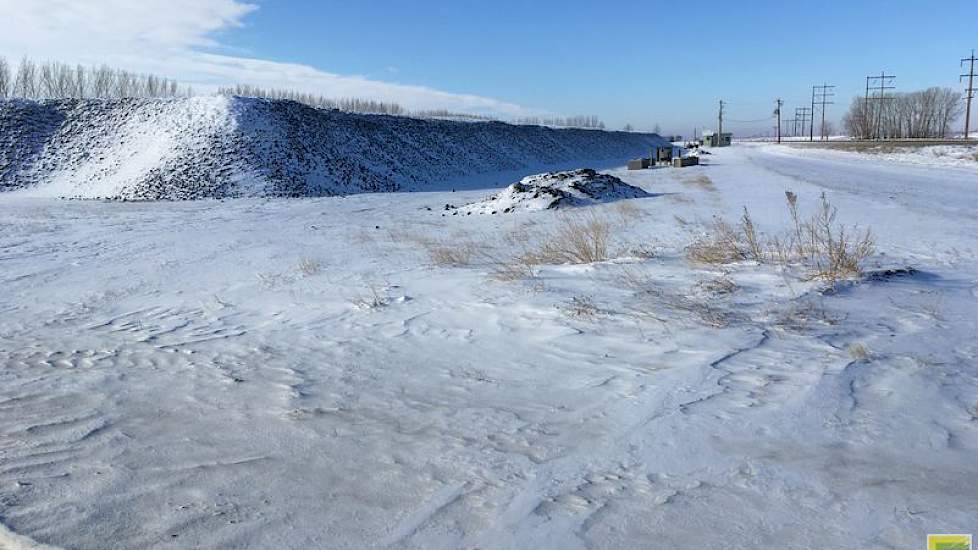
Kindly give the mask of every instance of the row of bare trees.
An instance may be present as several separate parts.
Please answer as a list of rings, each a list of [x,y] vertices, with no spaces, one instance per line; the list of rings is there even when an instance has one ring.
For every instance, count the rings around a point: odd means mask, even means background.
[[[490,121],[499,120],[490,116],[468,113],[463,113],[453,112],[446,109],[433,109],[429,110],[421,110],[414,113],[417,117],[426,118],[452,120],[471,121]]]
[[[564,118],[562,117],[527,117],[519,119],[515,122],[518,124],[535,125],[592,129],[604,129],[605,125],[596,115],[579,115]]]
[[[951,137],[951,126],[961,114],[963,109],[959,93],[951,88],[932,87],[925,90],[889,95],[882,99],[878,97],[854,98],[843,120],[844,128],[850,136],[864,139],[911,138],[942,138]]]
[[[487,116],[452,112],[446,109],[423,110],[412,113],[399,104],[392,102],[383,102],[359,98],[332,98],[319,94],[284,89],[264,88],[243,84],[219,88],[218,93],[222,95],[260,98],[278,100],[290,100],[314,107],[360,113],[399,115],[411,115],[423,118],[438,118],[442,119],[487,121],[493,119]]]
[[[321,95],[293,90],[263,88],[244,84],[238,84],[233,86],[219,88],[218,93],[222,95],[260,98],[278,100],[289,100],[294,101],[318,108],[337,109],[350,112],[401,115],[407,112],[401,105],[393,102],[384,102],[358,98],[350,98],[334,99]]]
[[[47,99],[88,98],[161,97],[177,97],[191,94],[193,90],[180,88],[176,81],[150,74],[140,74],[112,68],[105,65],[89,67],[50,61],[39,64],[26,57],[22,59],[14,72],[5,58],[0,57],[0,98]]]
[[[265,88],[244,84],[239,84],[232,86],[219,88],[218,93],[222,95],[260,98],[278,100],[291,100],[317,108],[336,109],[349,112],[413,116],[423,118],[477,121],[486,121],[499,120],[492,117],[483,115],[453,112],[446,109],[423,110],[410,112],[400,105],[392,102],[382,102],[358,98],[330,98],[324,95],[285,89]],[[518,124],[587,128],[604,128],[604,124],[595,116],[577,116],[565,118],[548,118],[530,117],[517,120]]]
[[[134,97],[153,98],[190,96],[194,94],[190,87],[183,88],[174,80],[150,74],[141,74],[113,68],[106,65],[88,67],[52,61],[37,63],[29,58],[23,58],[14,70],[5,58],[0,55],[0,99],[17,98],[32,100],[82,98],[129,98]],[[451,112],[445,109],[426,110],[410,113],[398,103],[358,98],[329,98],[323,95],[292,90],[276,89],[239,84],[234,86],[219,88],[219,94],[296,101],[314,107],[336,109],[351,112],[396,115],[410,115],[426,118],[485,121],[496,120],[490,116]],[[569,117],[529,117],[517,120],[518,124],[604,129],[606,125],[595,116],[581,115]]]

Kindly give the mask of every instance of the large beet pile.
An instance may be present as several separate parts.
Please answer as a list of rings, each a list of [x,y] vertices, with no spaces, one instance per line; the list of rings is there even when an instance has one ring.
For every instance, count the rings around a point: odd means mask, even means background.
[[[461,122],[346,113],[312,108],[294,102],[232,97],[200,97],[187,99],[64,100],[39,102],[16,100],[0,100],[0,192],[18,189],[33,195],[93,198],[160,199],[248,196],[316,196],[366,192],[433,189],[446,182],[477,175],[533,169],[542,166],[602,160],[623,162],[665,142],[658,135],[513,125],[493,122]]]

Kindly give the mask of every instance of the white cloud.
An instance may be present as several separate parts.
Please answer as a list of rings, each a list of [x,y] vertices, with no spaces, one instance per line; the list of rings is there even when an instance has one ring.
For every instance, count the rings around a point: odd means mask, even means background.
[[[238,0],[0,0],[0,53],[14,62],[25,54],[40,61],[48,59],[87,64],[103,63],[135,71],[158,73],[207,91],[223,84],[246,83],[260,86],[296,89],[336,97],[360,97],[397,102],[410,109],[444,108],[457,111],[515,116],[541,113],[515,104],[481,96],[446,92],[426,87],[385,82],[358,76],[332,74],[304,64],[285,63],[241,56],[212,53],[220,44],[217,38],[220,32],[245,25],[244,18],[258,7]]]

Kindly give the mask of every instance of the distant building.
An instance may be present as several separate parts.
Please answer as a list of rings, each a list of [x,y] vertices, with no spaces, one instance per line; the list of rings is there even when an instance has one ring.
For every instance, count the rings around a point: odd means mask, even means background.
[[[716,132],[708,131],[704,131],[702,138],[702,145],[709,147],[723,147],[730,146],[732,141],[732,133],[726,132],[718,135]]]

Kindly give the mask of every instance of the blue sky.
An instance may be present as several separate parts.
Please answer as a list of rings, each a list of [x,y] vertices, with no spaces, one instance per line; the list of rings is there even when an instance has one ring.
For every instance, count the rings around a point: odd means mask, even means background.
[[[663,2],[441,1],[396,2],[392,1],[214,0],[133,3],[121,0],[52,0],[33,13],[19,1],[0,0],[0,8],[14,12],[7,25],[31,28],[33,18],[60,10],[65,27],[17,35],[0,40],[0,55],[18,56],[18,46],[31,41],[50,58],[108,59],[143,70],[173,73],[202,87],[243,80],[320,90],[327,95],[379,95],[415,106],[436,106],[483,112],[497,111],[509,117],[546,112],[564,115],[597,114],[613,128],[629,122],[646,130],[659,123],[665,131],[688,134],[696,127],[713,127],[718,99],[727,100],[729,125],[742,132],[766,130],[768,123],[733,123],[769,116],[778,95],[786,101],[786,112],[810,102],[812,83],[837,84],[837,103],[828,113],[837,120],[852,96],[862,94],[866,75],[883,70],[895,75],[899,91],[938,85],[957,87],[958,60],[978,46],[978,2],[950,1],[939,5],[916,2],[696,2],[681,10]],[[109,14],[149,29],[126,40],[93,44],[91,37],[107,32]],[[77,32],[80,40],[61,39]]]

